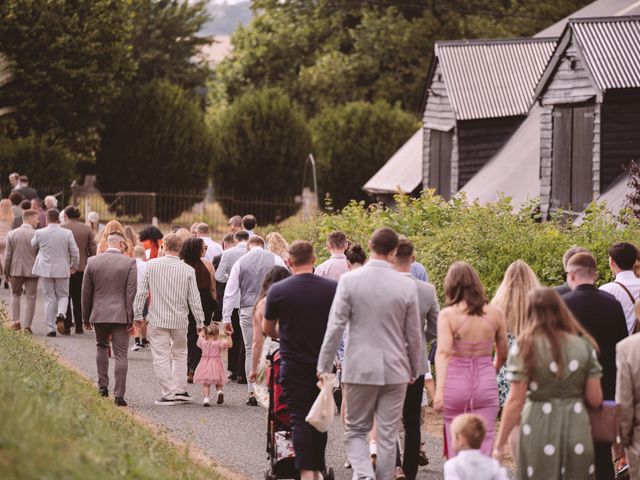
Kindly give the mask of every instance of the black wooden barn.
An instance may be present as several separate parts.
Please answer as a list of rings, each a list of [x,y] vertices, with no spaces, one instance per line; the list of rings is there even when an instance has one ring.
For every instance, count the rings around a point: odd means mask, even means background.
[[[571,19],[565,28],[552,57],[536,90],[536,97],[541,107],[540,152],[541,209],[546,213],[562,207],[580,211],[614,183],[632,159],[640,159],[640,16],[620,17]]]

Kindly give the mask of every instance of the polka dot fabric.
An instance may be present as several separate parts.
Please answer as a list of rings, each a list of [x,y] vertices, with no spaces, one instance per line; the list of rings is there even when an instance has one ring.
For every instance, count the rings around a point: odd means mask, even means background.
[[[585,383],[588,377],[600,377],[601,369],[591,344],[580,336],[568,335],[563,346],[563,363],[554,361],[548,342],[542,338],[536,342],[536,370],[529,374],[518,349],[511,348],[506,372],[514,382],[526,382],[528,386],[527,400],[521,416],[520,436],[516,480],[530,480],[594,479],[594,458],[588,414],[583,401]]]

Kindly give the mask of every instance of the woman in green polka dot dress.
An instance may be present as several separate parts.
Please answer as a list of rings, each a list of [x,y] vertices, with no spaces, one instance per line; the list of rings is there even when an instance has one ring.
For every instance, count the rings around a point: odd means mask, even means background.
[[[596,343],[574,318],[555,291],[547,288],[538,288],[529,294],[528,316],[530,321],[510,351],[507,370],[512,383],[511,390],[504,409],[500,430],[493,455],[502,462],[508,435],[521,416],[516,479],[521,480],[537,479],[542,480],[578,480],[595,478],[594,456],[589,417],[585,405],[597,408],[602,404],[602,392],[600,384],[601,367],[597,359]]]

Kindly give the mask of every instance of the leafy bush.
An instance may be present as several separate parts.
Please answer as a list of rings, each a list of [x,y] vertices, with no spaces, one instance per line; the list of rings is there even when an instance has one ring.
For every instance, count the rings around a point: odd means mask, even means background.
[[[11,172],[17,172],[29,176],[30,184],[35,186],[69,184],[73,176],[74,159],[68,150],[58,143],[52,143],[44,137],[39,137],[32,135],[15,139],[0,138],[0,172],[4,181]]]
[[[369,236],[378,227],[387,226],[406,236],[415,244],[417,260],[424,264],[433,282],[441,295],[444,278],[451,263],[458,260],[467,261],[477,269],[489,295],[494,293],[510,263],[518,259],[526,261],[538,275],[543,284],[553,286],[564,282],[562,255],[571,245],[580,245],[592,251],[598,260],[600,283],[612,280],[607,261],[607,246],[617,241],[633,241],[640,238],[640,221],[623,211],[618,218],[605,213],[604,207],[589,207],[581,225],[566,224],[560,217],[547,222],[541,222],[533,205],[515,214],[508,198],[488,205],[469,204],[463,196],[447,202],[427,191],[420,198],[396,197],[397,205],[395,210],[376,205],[365,207],[364,202],[353,201],[338,214],[327,212],[318,215],[316,228],[307,228],[293,221],[279,225],[281,232],[290,241],[307,233],[307,239],[313,242],[319,257],[327,257],[324,247],[326,235],[333,230],[343,230],[349,239],[366,247]]]

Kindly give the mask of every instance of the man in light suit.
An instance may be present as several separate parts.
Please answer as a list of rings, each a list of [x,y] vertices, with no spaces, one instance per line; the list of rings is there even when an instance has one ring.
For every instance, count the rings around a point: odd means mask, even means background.
[[[621,439],[627,455],[631,479],[640,479],[640,334],[633,334],[617,344],[616,351],[617,376],[616,387],[616,402],[621,408],[620,423]]]
[[[80,212],[78,208],[74,206],[69,206],[64,209],[66,222],[61,226],[71,231],[79,250],[79,265],[76,272],[72,274],[69,280],[69,289],[71,302],[67,309],[65,321],[65,334],[69,333],[71,328],[72,320],[75,325],[75,334],[83,334],[81,297],[83,277],[88,258],[96,254],[97,247],[94,234],[90,226],[78,221],[80,217]],[[90,329],[91,325],[86,322],[85,326]],[[72,310],[71,306],[73,306],[73,317]]]
[[[115,361],[115,380],[114,397],[116,405],[121,406],[128,405],[124,399],[128,362],[129,330],[133,322],[133,304],[137,288],[137,273],[136,260],[122,254],[127,246],[125,238],[117,231],[107,237],[108,248],[103,254],[89,258],[83,278],[82,291],[82,314],[84,323],[91,323],[95,329],[97,349],[96,359],[99,391],[102,396],[108,396],[109,343],[113,346]]]
[[[394,230],[383,228],[375,231],[369,241],[370,259],[366,265],[341,276],[329,317],[329,323],[318,361],[319,376],[332,371],[334,361],[344,330],[348,328],[342,377],[345,393],[345,443],[348,457],[354,470],[354,479],[392,479],[395,465],[396,444],[407,386],[418,378],[421,368],[423,343],[416,285],[412,279],[395,272],[389,262],[394,258],[399,239]],[[375,474],[369,456],[367,436],[376,418],[378,451]]]
[[[35,310],[37,294],[38,278],[32,272],[37,252],[30,242],[35,234],[35,229],[38,224],[38,212],[34,210],[26,210],[22,216],[24,224],[8,233],[4,264],[4,273],[12,287],[12,299],[11,303],[12,311],[13,329],[18,330],[22,328],[25,332],[32,333],[31,326]],[[26,294],[26,312],[21,322],[21,299],[23,288]]]
[[[75,272],[79,264],[79,251],[71,231],[61,228],[59,224],[59,211],[51,208],[47,213],[47,227],[36,231],[31,243],[38,251],[32,273],[41,278],[45,299],[45,309],[47,322],[49,329],[48,337],[56,337],[56,330],[63,335],[65,331],[65,316],[69,298],[69,276]]]
[[[415,283],[417,288],[418,297],[419,315],[421,323],[421,329],[424,333],[424,341],[421,351],[422,356],[420,374],[415,382],[407,386],[402,418],[405,432],[404,453],[402,465],[400,465],[399,451],[396,466],[402,470],[407,480],[412,480],[416,478],[419,462],[421,437],[420,420],[422,400],[425,376],[429,374],[429,363],[426,357],[426,344],[437,337],[437,323],[439,308],[435,287],[431,284],[416,278],[411,272],[415,260],[413,244],[408,240],[403,238],[399,242],[393,262],[395,270]]]

